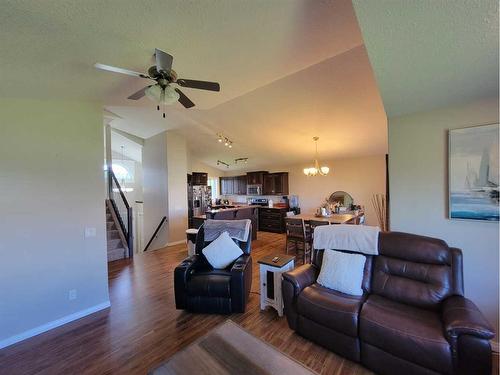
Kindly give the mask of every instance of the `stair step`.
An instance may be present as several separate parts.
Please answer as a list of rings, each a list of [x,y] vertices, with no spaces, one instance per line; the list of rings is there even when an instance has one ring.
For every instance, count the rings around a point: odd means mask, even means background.
[[[109,213],[107,213],[106,216],[106,221],[109,222],[109,221],[113,221],[112,215]]]
[[[107,221],[106,223],[108,232],[110,230],[114,230],[116,229],[116,225],[115,225],[114,221]]]
[[[107,242],[107,247],[108,251],[116,249],[122,247],[122,244],[120,239],[119,238],[117,239],[108,239]]]
[[[119,232],[117,229],[112,229],[114,230],[108,230],[107,233],[107,238],[108,240],[115,239],[120,239]]]
[[[124,259],[125,257],[125,249],[121,247],[111,250],[108,250],[107,254],[107,258],[108,262],[110,262],[115,260]]]

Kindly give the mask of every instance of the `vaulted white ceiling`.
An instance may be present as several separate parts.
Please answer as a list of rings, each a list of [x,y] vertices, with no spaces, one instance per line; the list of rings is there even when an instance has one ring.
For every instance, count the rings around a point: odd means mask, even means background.
[[[0,15],[1,75],[0,96],[101,100],[106,108],[123,118],[111,121],[117,128],[145,138],[167,129],[176,129],[186,135],[194,156],[211,165],[218,159],[229,161],[236,157],[250,157],[248,167],[310,161],[314,149],[311,137],[320,135],[320,154],[325,158],[356,156],[387,152],[385,114],[351,2],[346,0],[328,1],[275,0],[237,1],[232,0],[208,1],[155,1],[47,0],[42,2],[4,1]],[[221,82],[221,93],[187,89],[182,89],[197,105],[188,111],[177,103],[167,108],[167,119],[162,119],[154,104],[145,98],[133,103],[125,97],[147,84],[146,80],[95,70],[92,65],[97,62],[144,72],[151,64],[155,46],[174,55],[174,68],[180,77]],[[219,130],[235,141],[233,150],[221,149],[214,137]]]

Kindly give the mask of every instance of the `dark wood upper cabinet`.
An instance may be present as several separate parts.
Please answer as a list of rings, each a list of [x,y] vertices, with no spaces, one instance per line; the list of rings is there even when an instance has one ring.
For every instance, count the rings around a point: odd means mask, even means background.
[[[243,176],[220,177],[220,189],[221,195],[246,195],[247,179],[246,175],[241,175]]]
[[[220,189],[221,195],[233,195],[234,193],[234,188],[233,177],[220,177]]]
[[[247,185],[263,185],[263,191],[262,195],[289,195],[288,180],[288,173],[286,172],[273,173],[263,172],[251,172],[246,175],[226,177],[220,177],[220,195],[247,195]]]
[[[191,183],[193,186],[200,185],[205,185],[205,187],[208,183],[208,174],[203,172],[193,172],[192,175],[191,179]]]
[[[264,176],[268,174],[267,172],[263,171],[260,171],[256,172],[248,172],[246,176],[247,176],[247,184],[250,185],[263,185],[264,183]]]
[[[288,176],[288,172],[280,172],[278,173],[270,173],[264,176],[263,193],[265,195],[289,195]]]
[[[238,186],[237,190],[237,194],[240,195],[246,195],[247,191],[247,176],[245,175],[241,175],[243,176],[237,176],[237,186]]]

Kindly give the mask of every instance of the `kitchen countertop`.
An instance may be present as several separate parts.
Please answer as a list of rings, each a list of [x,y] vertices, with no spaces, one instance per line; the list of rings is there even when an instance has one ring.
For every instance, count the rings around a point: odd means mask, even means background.
[[[240,204],[242,205],[237,205],[236,204],[234,208],[229,208],[215,209],[207,211],[207,213],[214,214],[221,212],[231,211],[235,211],[243,209],[252,208],[267,208],[281,210],[287,208],[285,207],[270,207],[266,206],[254,205]],[[202,219],[206,219],[206,214],[202,214],[204,215],[199,215],[192,217],[195,218]]]

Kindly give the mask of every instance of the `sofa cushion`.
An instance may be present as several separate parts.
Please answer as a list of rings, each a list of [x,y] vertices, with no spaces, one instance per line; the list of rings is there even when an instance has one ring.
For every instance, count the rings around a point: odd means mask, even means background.
[[[362,296],[355,296],[349,295],[326,288],[318,284],[314,284],[305,288],[300,294],[297,301],[297,309],[298,313],[320,324],[353,337],[358,336],[358,317],[361,306],[364,299]]]
[[[452,271],[450,266],[436,264],[420,263],[379,255],[374,261],[372,281],[372,293],[403,303],[423,308],[438,310],[442,301],[451,295],[452,287]]]
[[[202,250],[203,254],[212,267],[216,269],[224,269],[230,265],[239,257],[244,253],[239,246],[231,239],[228,232],[223,232],[219,237],[214,240]]]
[[[360,339],[397,357],[445,374],[452,373],[452,358],[450,345],[444,336],[442,323],[438,312],[430,311],[403,304],[375,295],[370,295],[360,311]]]
[[[219,297],[230,298],[230,289],[231,275],[229,271],[219,270],[214,270],[212,271],[194,273],[190,278],[187,284],[187,292],[189,296]]]
[[[323,257],[323,263],[317,281],[320,285],[346,294],[359,296],[363,295],[362,285],[364,268],[366,257],[360,254],[354,254],[331,250],[325,250]]]

